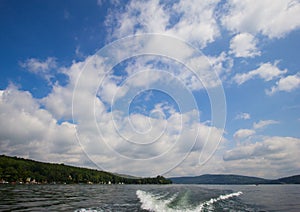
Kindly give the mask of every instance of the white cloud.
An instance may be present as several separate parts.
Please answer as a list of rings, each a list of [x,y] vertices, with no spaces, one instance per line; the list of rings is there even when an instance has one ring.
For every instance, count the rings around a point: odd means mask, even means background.
[[[211,71],[215,71],[224,83],[224,81],[226,81],[230,73],[234,63],[233,58],[224,52],[222,52],[217,56],[209,56],[207,57],[210,63],[211,67]]]
[[[219,31],[216,19],[214,15],[214,10],[218,2],[218,1],[200,2],[195,0],[191,1],[180,1],[176,3],[170,4],[170,2],[164,2],[155,0],[153,1],[132,1],[126,6],[125,11],[120,13],[116,11],[112,11],[107,17],[106,24],[111,29],[113,38],[119,38],[130,35],[145,33],[160,33],[174,36],[197,45],[201,47],[205,47],[207,43],[213,42],[218,35],[219,37]]]
[[[96,130],[94,135],[90,134],[81,130],[80,139],[84,139],[85,135],[91,138],[81,143],[94,161],[100,164],[103,168],[111,171],[145,176],[154,175],[167,171],[179,163],[190,151],[198,153],[198,160],[203,147],[206,142],[212,146],[217,144],[222,136],[222,130],[193,121],[195,115],[193,112],[184,114],[174,113],[169,116],[166,120],[163,116],[156,118],[147,116],[140,114],[133,114],[129,116],[115,115],[113,119],[105,119],[102,117],[97,121],[102,135],[102,139],[97,135]],[[106,143],[115,151],[111,151],[105,144]],[[85,126],[78,126],[79,129]],[[94,127],[89,126],[89,130]],[[118,111],[113,112],[118,114]],[[122,158],[119,154],[123,155]]]
[[[81,144],[89,154],[91,158],[103,168],[109,171],[145,176],[156,174],[173,168],[187,153],[191,152],[184,163],[173,170],[171,174],[176,175],[184,173],[198,173],[200,152],[206,147],[210,152],[204,151],[203,156],[209,158],[209,154],[217,145],[219,141],[225,142],[227,140],[222,135],[222,130],[196,121],[196,112],[177,113],[173,108],[163,104],[156,104],[153,109],[165,115],[159,116],[148,116],[140,114],[126,115],[119,111],[109,112],[100,98],[112,91],[97,94],[101,96],[95,99],[95,88],[105,71],[99,58],[94,61],[87,57],[86,61],[75,63],[64,69],[63,73],[67,74],[69,78],[68,84],[64,86],[54,85],[52,92],[41,101],[33,98],[29,92],[20,91],[15,88],[8,88],[1,92],[1,112],[6,115],[1,115],[0,139],[1,153],[5,154],[22,156],[44,161],[63,162],[82,166],[84,155],[80,146],[76,141],[75,136],[76,129],[79,136]],[[259,150],[242,149],[239,157],[234,151],[227,154],[223,157],[227,160],[213,159],[207,164],[216,163],[216,167],[226,170],[233,170],[238,173],[237,163],[232,165],[232,161],[237,161],[246,155],[252,160],[254,152],[258,158]],[[65,122],[58,124],[58,120],[72,118],[72,99],[73,91],[77,84],[78,99],[75,100],[75,110],[79,113],[75,114],[76,124]],[[238,140],[251,138],[255,133],[254,129],[240,129],[234,134],[234,138]],[[108,149],[107,144],[123,156],[136,159],[137,160],[127,160]],[[117,81],[107,76],[107,81],[115,86],[119,86]],[[165,152],[167,157],[150,160],[146,158],[154,158]],[[270,124],[270,121],[258,122],[255,127]],[[126,138],[139,144],[127,143]],[[81,82],[76,81],[80,73],[82,78]],[[95,105],[96,111],[91,110],[91,103]],[[246,118],[251,115],[244,113],[240,116]],[[41,102],[45,105],[45,109],[40,108]],[[220,170],[210,168],[210,172]],[[280,157],[280,153],[271,157]],[[104,88],[108,84],[103,83]],[[264,149],[257,144],[258,148]],[[265,148],[270,149],[271,145]],[[85,66],[85,71],[81,71]],[[192,142],[196,142],[194,147]]]
[[[267,174],[269,164],[274,169],[281,170],[287,167],[300,167],[296,163],[299,139],[283,137],[264,138],[261,143],[248,144],[259,129],[278,122],[271,120],[263,120],[253,124],[253,129],[238,129],[233,136],[236,140],[247,139],[248,142],[224,154],[225,161],[221,158],[226,140],[223,136],[223,130],[210,125],[210,122],[200,123],[197,115],[198,111],[186,111],[179,113],[171,106],[162,102],[155,105],[153,109],[147,109],[150,115],[140,114],[130,114],[123,110],[109,107],[112,98],[121,99],[135,88],[146,88],[152,85],[165,85],[179,95],[184,97],[182,102],[186,103],[185,95],[179,92],[181,88],[178,82],[190,92],[203,88],[213,88],[221,84],[212,73],[213,69],[226,79],[233,65],[232,55],[222,52],[218,56],[200,57],[192,57],[191,49],[183,47],[178,51],[172,51],[170,55],[184,60],[187,66],[198,67],[195,74],[183,66],[177,66],[176,62],[172,65],[163,67],[165,60],[159,57],[160,63],[144,60],[137,60],[126,67],[124,75],[118,79],[103,66],[104,59],[96,55],[87,57],[81,62],[75,62],[69,67],[58,69],[69,78],[67,85],[54,84],[51,93],[42,99],[34,99],[29,92],[21,91],[12,86],[0,92],[0,150],[2,154],[17,155],[39,160],[84,165],[85,154],[81,151],[83,146],[93,160],[108,171],[147,176],[160,173],[173,167],[190,152],[190,154],[184,163],[172,171],[174,175],[198,174],[199,168],[199,155],[208,158],[221,139],[220,152],[208,164],[206,170],[217,172],[222,171],[230,171],[235,173],[262,170],[262,175]],[[201,48],[215,41],[220,34],[215,12],[222,2],[215,0],[207,2],[194,0],[188,1],[130,1],[128,5],[118,11],[111,10],[105,24],[113,26],[110,39],[120,38],[124,36],[143,33],[159,33],[177,37]],[[273,5],[286,5],[283,1],[263,3],[229,1],[228,5],[229,9],[222,22],[227,28],[237,33],[230,43],[230,53],[238,57],[253,57],[261,54],[257,47],[258,42],[253,35],[261,33],[270,37],[280,37],[299,27],[297,14],[287,19],[299,6],[297,1],[284,11]],[[275,62],[262,64],[256,69],[244,74],[238,74],[233,78],[236,83],[241,84],[256,77],[268,81],[281,78],[270,92],[274,93],[281,90],[290,91],[299,87],[299,75],[282,77],[288,70],[280,70]],[[20,64],[30,72],[41,75],[48,80],[53,78],[52,69],[57,69],[56,58],[49,57],[45,60],[31,58]],[[163,43],[159,40],[151,40],[143,46],[148,50],[159,49],[162,55],[173,49],[172,41]],[[115,55],[120,59],[124,54],[124,45],[119,52],[113,51],[107,56]],[[250,119],[250,113],[239,113],[236,119]],[[270,3],[270,11],[261,13],[260,6]],[[77,56],[82,57],[79,46],[74,50]],[[127,73],[129,83],[121,85]],[[270,15],[279,10],[278,19]],[[75,133],[80,138],[81,146],[76,142]],[[104,0],[98,0],[97,5],[103,6]],[[259,164],[264,153],[265,164]],[[249,18],[251,12],[260,16]],[[291,147],[292,155],[286,156]],[[65,121],[75,119],[73,124]],[[70,15],[65,11],[66,19]],[[167,154],[162,158],[158,158],[162,154]],[[158,72],[165,68],[165,73]],[[170,84],[173,79],[177,83]],[[237,16],[242,18],[235,21]],[[283,162],[290,163],[285,166]],[[242,13],[237,12],[241,8]],[[197,73],[201,79],[197,79]],[[112,2],[121,3],[116,0]],[[259,24],[256,19],[260,19]]]
[[[156,33],[163,32],[168,22],[168,15],[164,11],[163,7],[160,4],[158,0],[152,1],[132,1],[125,7],[125,12],[121,13],[117,11],[112,11],[107,17],[106,24],[108,27],[112,27],[113,33],[113,37],[120,38],[126,36],[135,34],[151,32],[152,33]]]
[[[24,91],[20,91],[12,85],[1,92],[0,101],[0,148],[1,154],[16,155],[27,158],[44,161],[61,162],[75,164],[80,164],[82,157],[82,152],[75,139],[75,130],[74,125],[66,122],[59,124],[47,110],[41,108],[37,100],[33,98],[29,92]]]
[[[192,58],[188,58],[185,63],[188,68],[193,67],[194,72],[188,70],[184,67],[175,71],[175,75],[183,82],[184,82],[187,87],[192,90],[199,90],[205,88],[207,89],[216,87],[221,86],[222,82],[219,76],[226,78],[226,75],[230,70],[232,66],[232,61],[227,57],[225,53],[221,53],[218,57],[209,56],[211,57],[201,56]]]
[[[83,52],[81,52],[80,47],[81,46],[77,46],[75,50],[75,55],[79,58],[85,58],[85,56]]]
[[[261,120],[257,122],[254,122],[253,124],[253,128],[251,129],[240,129],[235,132],[233,136],[234,139],[238,141],[241,140],[248,138],[251,136],[255,135],[257,130],[262,129],[269,125],[275,124],[279,124],[279,122],[274,120]],[[250,115],[246,113],[240,113],[242,114],[237,114],[239,115],[235,118],[243,119],[246,118],[250,118]]]
[[[273,136],[275,137],[260,137],[260,140],[254,142],[249,139],[248,142],[240,143],[235,147],[231,147],[228,151],[228,145],[230,141],[225,140],[221,143],[216,152],[205,165],[199,165],[198,160],[197,162],[198,157],[197,153],[191,153],[190,157],[168,174],[171,176],[194,176],[209,173],[239,174],[249,176],[249,175],[254,176],[263,177],[269,179],[273,179],[286,176],[299,174],[300,167],[299,163],[300,139],[298,138]]]
[[[52,113],[54,117],[58,120],[64,119],[68,120],[72,120],[72,103],[73,93],[77,87],[76,93],[82,97],[75,102],[84,107],[88,99],[94,99],[96,93],[95,89],[100,81],[103,77],[105,73],[105,69],[102,65],[102,59],[96,56],[88,56],[84,61],[80,62],[75,62],[69,67],[60,69],[65,75],[69,78],[67,86],[62,86],[57,84],[53,86],[52,92],[41,100],[40,101],[45,107],[48,111]],[[80,84],[76,82],[80,76]],[[83,115],[86,111],[82,111]],[[87,110],[89,108],[84,108]]]
[[[274,178],[283,177],[287,175],[295,175],[299,173],[300,167],[299,162],[300,140],[299,138],[273,136],[275,137],[264,137],[259,141],[251,143],[245,143],[225,152],[223,156],[224,161],[219,161],[222,165],[224,172],[231,173],[236,173],[249,175],[249,173],[255,173],[255,176],[259,176],[269,178]]]
[[[257,41],[254,36],[248,33],[240,33],[231,39],[230,44],[230,53],[235,55],[237,57],[253,57],[258,56],[262,53],[257,49]]]
[[[234,81],[239,85],[240,85],[253,78],[258,77],[264,80],[265,81],[269,81],[279,77],[286,73],[287,73],[287,69],[281,70],[277,67],[277,65],[278,61],[275,61],[274,64],[268,63],[261,64],[260,67],[254,70],[249,71],[248,73],[236,74],[233,78]]]
[[[250,71],[246,73],[240,73],[236,74],[233,78],[233,81],[239,85],[243,84],[244,83],[249,80],[256,78],[254,77],[258,77],[266,81],[270,81],[279,78],[279,80],[275,83],[277,84],[273,86],[269,89],[266,89],[265,92],[268,95],[272,95],[280,91],[289,92],[291,92],[300,87],[300,74],[298,73],[294,75],[283,76],[289,71],[286,69],[282,70],[277,67],[278,61],[275,61],[274,64],[268,63],[261,64],[259,68]]]
[[[180,19],[174,26],[167,30],[167,34],[169,34],[183,39],[187,41],[192,43],[197,44],[201,47],[205,47],[207,43],[214,42],[215,38],[219,36],[219,30],[216,19],[214,14],[214,10],[219,1],[217,0],[207,2],[203,1],[200,2],[196,0],[188,1],[181,0],[172,7],[172,11],[178,15],[181,15]]]
[[[156,64],[157,60],[157,58],[149,61],[151,61],[150,65],[148,60],[144,58],[140,58],[142,59],[137,59],[135,60],[126,67],[125,71],[127,72],[128,76],[126,79],[126,84],[128,84],[135,87],[142,87],[146,88],[153,84],[161,79],[166,80],[164,75],[159,69]],[[161,61],[162,63],[163,61],[163,57]]]
[[[233,65],[233,61],[224,51],[217,57],[194,56],[195,53],[189,45],[182,45],[181,40],[194,44],[198,47],[204,47],[215,39],[219,34],[217,23],[214,16],[214,10],[218,2],[217,1],[203,2],[198,2],[182,1],[175,3],[156,1],[131,1],[125,8],[123,12],[112,11],[112,14],[107,17],[106,25],[113,26],[112,33],[112,38],[118,38],[130,35],[137,35],[143,33],[157,33],[172,36],[169,40],[166,35],[162,43],[162,37],[148,36],[150,38],[143,44],[148,51],[155,51],[172,58],[174,57],[188,67],[193,69],[196,73],[192,73],[190,70],[186,71],[186,66],[184,71],[170,71],[187,85],[189,89],[196,90],[206,88],[218,87],[222,83],[216,74],[224,74],[224,78],[226,77],[224,73],[228,73]],[[140,83],[145,83],[152,78],[145,80],[139,80]],[[174,51],[174,44],[180,51]],[[173,37],[180,38],[177,43]],[[155,18],[151,17],[155,12]],[[197,3],[197,7],[193,6]],[[147,67],[143,64],[145,69]]]
[[[223,25],[228,29],[235,32],[246,32],[255,34],[257,33],[261,33],[271,38],[277,38],[284,37],[288,33],[299,28],[300,26],[300,5],[299,1],[291,0],[279,0],[275,1],[271,0],[263,0],[255,2],[254,4],[252,0],[246,0],[242,1],[236,0],[229,0],[226,4],[227,12],[224,16],[223,14],[220,19]]]
[[[288,137],[265,137],[262,141],[253,143],[249,143],[244,145],[241,145],[231,150],[227,151],[224,155],[224,160],[230,161],[231,160],[240,160],[244,161],[246,160],[250,160],[254,161],[256,158],[260,158],[261,163],[264,163],[264,165],[278,166],[277,169],[284,168],[288,168],[284,166],[287,165],[295,170],[299,170],[300,166],[298,162],[298,156],[300,148],[300,139],[296,138]]]
[[[105,103],[122,88],[120,83],[123,78],[117,79],[112,72],[107,72],[101,58],[97,56],[92,56],[81,62],[74,62],[71,66],[59,69],[69,78],[66,86],[55,84],[50,94],[42,99],[34,99],[29,92],[24,92],[14,88],[8,88],[1,92],[1,112],[5,115],[1,116],[0,142],[1,154],[16,155],[44,161],[60,162],[84,165],[80,160],[86,156],[82,153],[82,147],[99,167],[110,171],[145,176],[161,174],[179,163],[191,151],[200,153],[204,146],[208,152],[212,152],[214,148],[222,138],[222,130],[199,122],[198,111],[194,110],[187,110],[181,113],[176,112],[171,106],[163,102],[155,104],[153,110],[149,109],[150,116],[139,114],[126,114],[127,111],[122,108],[112,108]],[[164,85],[170,86],[156,69],[149,75],[143,75],[147,70],[151,71],[156,67],[142,62],[127,67],[128,77],[132,80],[130,90],[123,90],[125,93],[135,91],[134,88],[140,87],[144,88],[159,81]],[[178,95],[179,86],[169,89]],[[75,124],[64,121],[74,118]],[[77,133],[81,146],[76,141],[75,133]],[[97,90],[101,81],[103,90]],[[185,95],[183,103],[187,104]],[[10,101],[6,100],[9,93]],[[119,96],[121,102],[123,95]],[[171,77],[170,73],[165,76]]]
[[[120,87],[116,85],[116,82],[107,80],[109,81],[106,81],[102,82],[101,87],[101,88],[98,93],[102,100],[105,102],[110,104],[118,98],[122,97],[123,96],[127,93],[128,88],[125,86]]]
[[[34,58],[27,59],[25,62],[20,62],[20,66],[26,69],[30,72],[36,74],[37,74],[43,77],[47,80],[49,81],[52,76],[53,78],[53,76],[50,71],[55,68],[57,67],[56,60],[57,59],[53,57],[49,57],[44,61]]]
[[[54,117],[59,120],[60,119],[66,119],[70,120],[72,117],[72,110],[70,110],[72,102],[72,100],[73,90],[64,88],[64,87],[57,85],[56,84],[53,88],[51,93],[40,101],[46,108],[49,112],[51,112]]]
[[[210,173],[221,174],[219,173],[230,174],[239,174],[249,176],[254,176],[263,177],[269,179],[274,179],[291,175],[295,175],[299,174],[300,166],[299,162],[300,140],[299,138],[273,136],[275,137],[263,137],[258,141],[252,143],[251,139],[247,142],[241,143],[235,147],[231,147],[228,151],[228,145],[230,141],[225,140],[221,143],[216,152],[207,163],[201,166],[197,162],[198,157],[197,153],[191,153],[190,157],[179,166],[169,173],[170,176],[193,176]]]
[[[280,123],[279,122],[274,120],[261,120],[258,122],[253,124],[253,128],[256,129],[260,129],[265,127],[269,125],[276,124]]]
[[[244,139],[250,136],[255,134],[256,132],[254,130],[248,129],[239,129],[239,130],[235,132],[233,136],[235,140],[239,140]]]
[[[266,90],[266,92],[268,95],[272,95],[276,93],[277,92],[281,91],[290,92],[300,87],[300,75],[298,72],[298,74],[286,76],[287,77],[282,77],[277,83],[276,81],[276,85],[271,88],[270,90]]]
[[[236,115],[235,119],[241,119],[246,120],[251,118],[251,117],[249,113],[240,113]]]
[[[238,130],[234,133],[233,138],[238,141],[249,137],[256,134],[256,130],[264,128],[269,125],[276,124],[280,123],[279,122],[274,120],[261,120],[257,122],[254,122],[253,125],[253,129],[240,129]],[[237,118],[241,119],[250,118],[250,115],[246,113],[241,113],[235,118]]]

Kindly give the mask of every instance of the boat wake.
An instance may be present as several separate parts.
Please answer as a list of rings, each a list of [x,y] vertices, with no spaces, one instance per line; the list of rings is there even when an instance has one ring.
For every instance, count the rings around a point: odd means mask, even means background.
[[[142,209],[157,212],[155,211],[176,212],[183,211],[190,212],[199,211],[197,212],[206,211],[214,211],[214,205],[219,202],[224,201],[228,199],[240,196],[242,193],[241,191],[227,194],[220,195],[217,197],[201,202],[196,205],[191,204],[188,198],[188,194],[187,193],[180,195],[176,193],[172,195],[166,194],[165,195],[161,194],[156,194],[140,190],[136,190],[136,194],[140,201],[142,205],[141,206]]]

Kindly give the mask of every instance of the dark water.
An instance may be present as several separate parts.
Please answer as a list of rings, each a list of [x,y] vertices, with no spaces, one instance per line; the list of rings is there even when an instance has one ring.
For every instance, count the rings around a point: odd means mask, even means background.
[[[186,185],[166,185],[162,186],[156,185],[18,185],[14,186],[10,185],[0,185],[0,211],[233,211],[296,211],[300,211],[300,185],[268,185],[250,186]]]

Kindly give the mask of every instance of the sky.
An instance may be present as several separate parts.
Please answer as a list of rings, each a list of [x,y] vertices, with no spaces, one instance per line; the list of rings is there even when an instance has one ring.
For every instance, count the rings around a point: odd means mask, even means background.
[[[22,157],[47,162],[61,163],[78,166],[95,168],[112,172],[140,176],[194,176],[204,174],[237,174],[273,178],[300,174],[300,62],[299,58],[300,40],[300,0],[264,0],[258,1],[218,0],[206,1],[190,0],[162,1],[77,0],[73,1],[61,0],[29,1],[0,0],[0,73],[0,154]]]

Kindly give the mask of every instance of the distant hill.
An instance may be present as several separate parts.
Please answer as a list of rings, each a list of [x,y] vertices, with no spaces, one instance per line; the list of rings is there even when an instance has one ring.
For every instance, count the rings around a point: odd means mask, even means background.
[[[96,170],[92,169],[84,168],[77,167],[60,164],[45,163],[32,160],[14,157],[4,156],[6,155],[0,155],[0,183],[16,183],[20,184],[25,183],[29,184],[48,183],[65,183],[69,184],[76,183],[86,183],[91,184],[95,183],[110,184],[118,184],[122,183],[129,184],[168,184],[172,182],[162,176],[158,176],[154,178],[139,178],[127,177],[103,171]]]
[[[300,184],[300,175],[296,175],[294,176],[286,177],[278,179],[277,181],[281,182],[279,183],[294,184]]]
[[[238,175],[231,175],[213,174],[215,175],[210,174],[206,174],[206,175],[197,176],[193,177],[177,177],[169,178],[173,183],[178,184],[300,184],[300,175],[299,175],[288,177],[272,180],[262,178],[246,176]]]

